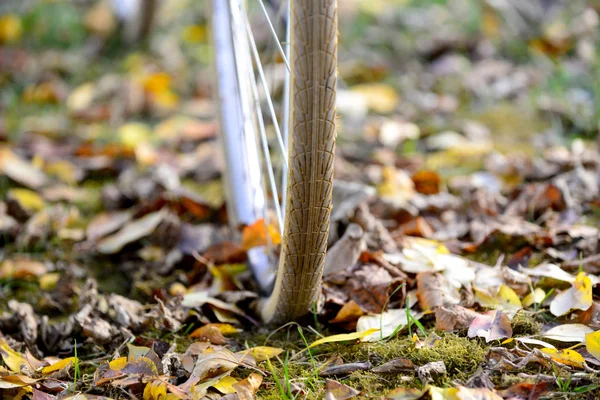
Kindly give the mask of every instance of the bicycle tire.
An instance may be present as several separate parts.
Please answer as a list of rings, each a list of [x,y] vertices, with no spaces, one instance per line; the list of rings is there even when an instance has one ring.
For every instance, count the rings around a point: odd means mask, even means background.
[[[307,314],[318,299],[326,252],[332,203],[333,173],[336,127],[337,41],[337,0],[290,0],[291,45],[291,102],[288,182],[281,252],[274,289],[270,297],[262,302],[260,310],[263,321],[277,323],[295,320]]]

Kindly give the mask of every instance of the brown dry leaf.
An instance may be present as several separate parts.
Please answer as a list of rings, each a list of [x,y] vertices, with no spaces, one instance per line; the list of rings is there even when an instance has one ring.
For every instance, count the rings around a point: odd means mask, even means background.
[[[285,350],[279,348],[264,346],[257,346],[249,349],[249,354],[255,359],[257,363],[270,359],[280,354]]]
[[[154,232],[155,230],[163,220],[165,215],[162,210],[148,214],[141,218],[129,223],[116,233],[105,238],[99,241],[97,245],[98,251],[105,254],[113,254],[119,252],[122,248],[128,244],[148,236]]]
[[[203,253],[203,257],[208,261],[212,262],[215,264],[228,264],[241,263],[247,261],[247,253],[242,247],[235,243],[231,242],[220,242],[222,243],[217,243],[211,246]]]
[[[358,304],[353,300],[349,300],[351,301],[346,302],[338,312],[334,319],[330,320],[330,323],[345,323],[355,321],[364,314],[364,313]]]
[[[214,324],[208,324],[197,329],[193,331],[190,335],[191,338],[195,338],[215,344],[219,345],[223,345],[227,343],[227,338],[226,340],[225,335],[235,333],[239,331],[231,325],[225,324],[216,323]]]
[[[440,192],[441,178],[436,172],[432,171],[420,171],[411,176],[415,186],[415,190],[419,193],[427,195],[431,195],[436,194]]]
[[[140,357],[130,360],[126,357],[121,357],[114,360],[109,363],[109,368],[100,379],[98,379],[94,385],[99,386],[109,383],[127,386],[136,382],[143,378],[154,378],[158,377],[158,371],[154,362],[150,359],[146,357]]]
[[[187,393],[197,384],[202,382],[208,378],[212,378],[221,374],[232,371],[237,367],[241,365],[246,366],[251,366],[250,362],[251,356],[235,354],[226,348],[215,350],[209,348],[199,354],[194,366],[191,374],[187,381],[177,387]]]
[[[45,274],[47,271],[46,265],[38,261],[24,258],[15,258],[11,259],[5,260],[0,268],[0,278],[5,278],[22,279],[32,277],[39,277]]]
[[[503,338],[508,338],[512,337],[512,328],[507,315],[501,311],[497,310],[492,310],[474,319],[469,327],[468,333],[468,337],[472,338],[476,336],[485,338],[488,343],[491,341]]]
[[[240,400],[253,400],[255,395],[259,389],[263,379],[262,376],[256,373],[251,373],[248,377],[232,385],[233,388],[238,395]]]
[[[442,306],[449,306],[458,304],[460,301],[460,295],[457,289],[450,284],[444,275],[431,272],[422,272],[417,275],[417,298],[422,309],[426,311]]]
[[[541,396],[548,392],[553,386],[553,382],[549,381],[537,381],[533,383],[519,383],[499,392],[500,395],[507,399],[526,399],[537,400],[541,398]]]
[[[403,372],[409,372],[414,371],[415,367],[411,360],[405,357],[400,357],[391,360],[383,364],[372,369],[372,372],[378,373],[389,374],[399,374]]]
[[[281,237],[279,232],[276,227],[270,224],[267,226],[264,219],[261,218],[252,224],[244,227],[242,234],[242,247],[246,250],[259,246],[265,246],[269,243],[276,245],[281,244]],[[268,233],[269,237],[266,237]]]
[[[344,400],[352,398],[358,396],[361,392],[351,387],[336,381],[328,379],[326,379],[326,389],[325,400]]]
[[[450,332],[456,330],[468,328],[474,319],[481,315],[473,310],[457,305],[445,307],[444,306],[436,308],[435,312],[436,324],[437,329]]]

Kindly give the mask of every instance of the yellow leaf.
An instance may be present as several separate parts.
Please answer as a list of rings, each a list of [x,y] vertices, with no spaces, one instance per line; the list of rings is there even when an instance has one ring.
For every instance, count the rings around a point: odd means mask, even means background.
[[[149,142],[151,136],[151,132],[149,128],[146,124],[131,122],[133,123],[128,123],[120,127],[118,132],[121,143],[126,147],[130,149],[135,149],[139,144]]]
[[[10,43],[15,42],[19,40],[22,34],[22,26],[21,21],[18,16],[12,14],[8,14],[0,17],[0,43]]]
[[[518,308],[518,309],[522,308],[522,303],[515,291],[511,288],[503,284],[502,284],[500,288],[499,295],[502,301],[501,307],[506,308],[506,307],[511,308]]]
[[[45,207],[45,203],[41,196],[35,192],[31,190],[22,188],[15,188],[9,190],[7,194],[7,198],[13,199],[15,201],[25,210],[29,212],[35,212],[39,211]]]
[[[78,172],[76,166],[70,162],[63,160],[60,160],[47,164],[44,169],[47,174],[54,176],[66,184],[73,185],[77,183]]]
[[[166,383],[158,379],[156,379],[146,385],[144,389],[143,396],[143,400],[162,400],[166,398],[167,394],[167,387]]]
[[[158,92],[152,94],[152,99],[157,106],[167,109],[173,109],[178,104],[179,100],[178,96],[174,92],[170,90]]]
[[[394,111],[399,100],[396,90],[391,86],[383,84],[363,84],[359,85],[355,85],[351,90],[360,94],[365,97],[368,107],[376,113],[387,114]]]
[[[230,376],[224,376],[224,377],[217,382],[217,383],[212,385],[213,387],[219,391],[224,394],[230,394],[235,393],[235,389],[233,387],[234,384],[238,383],[238,380]]]
[[[430,386],[429,389],[429,393],[431,397],[431,400],[459,400],[461,399],[457,396],[458,392],[458,388],[439,388]]]
[[[133,361],[138,358],[146,356],[150,351],[151,350],[149,347],[143,346],[136,346],[131,344],[127,344],[128,352],[128,359],[129,361]]]
[[[493,295],[488,292],[475,289],[475,298],[480,305],[484,307],[495,308],[506,311],[514,311],[523,307],[517,294],[509,287],[503,284],[502,284],[499,289],[497,294]]]
[[[592,304],[592,282],[585,272],[579,272],[571,288],[562,292],[553,299],[550,305],[550,310],[553,315],[558,316],[567,315],[572,309],[586,310],[590,308]]]
[[[347,341],[356,340],[362,339],[380,330],[377,328],[371,328],[366,330],[347,334],[342,334],[334,335],[322,338],[312,343],[309,348],[315,347],[319,345],[327,343]]]
[[[284,350],[280,348],[264,346],[257,346],[249,350],[249,354],[257,361],[255,362],[261,362],[281,354]]]
[[[586,340],[585,344],[587,349],[590,354],[599,360],[600,360],[600,330],[598,331],[586,334]]]
[[[72,112],[79,112],[84,110],[91,106],[94,99],[95,91],[95,87],[93,83],[86,83],[79,86],[72,91],[69,95],[67,99],[66,105],[68,110]]]
[[[159,72],[148,76],[144,79],[143,84],[144,89],[149,92],[154,94],[164,92],[170,90],[172,78],[168,74],[163,72]]]
[[[541,304],[541,302],[545,299],[546,295],[546,294],[544,290],[540,288],[536,288],[533,292],[528,294],[523,300],[522,303],[524,307],[528,307],[532,305],[533,304]]]
[[[127,357],[120,357],[114,360],[112,360],[109,364],[109,368],[112,370],[117,371],[122,369],[126,366],[127,362]]]
[[[267,231],[268,233],[270,242],[276,245],[281,243],[281,237],[277,227],[270,224],[266,226],[264,219],[261,218],[254,223],[245,227],[244,228],[242,234],[242,247],[246,250],[259,246],[265,246],[268,244],[267,237]]]
[[[39,279],[40,290],[48,291],[52,290],[56,287],[59,280],[61,276],[61,272],[54,272],[50,273],[43,274]]]
[[[563,350],[559,350],[554,348],[542,348],[541,351],[551,357],[555,361],[567,365],[582,368],[585,362],[584,358],[580,354],[574,350],[567,349]]]
[[[68,368],[73,364],[77,362],[77,358],[75,357],[69,357],[54,363],[46,367],[42,368],[41,372],[44,374],[48,374],[54,372],[64,369]]]
[[[205,25],[192,25],[185,28],[182,35],[184,41],[195,44],[205,42],[207,37],[207,29]]]
[[[20,372],[21,366],[23,363],[23,358],[21,354],[13,350],[4,339],[0,339],[0,354],[5,364],[11,371],[16,372]]]

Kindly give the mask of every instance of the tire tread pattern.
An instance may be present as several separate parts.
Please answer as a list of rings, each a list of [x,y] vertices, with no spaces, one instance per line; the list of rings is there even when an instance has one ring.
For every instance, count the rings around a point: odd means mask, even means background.
[[[336,110],[335,106],[337,73],[337,0],[291,0],[292,36],[292,96],[290,162],[284,234],[282,240],[282,252],[274,291],[263,314],[263,319],[273,322],[286,322],[307,314],[318,299],[326,251],[332,200],[334,153],[336,130]]]

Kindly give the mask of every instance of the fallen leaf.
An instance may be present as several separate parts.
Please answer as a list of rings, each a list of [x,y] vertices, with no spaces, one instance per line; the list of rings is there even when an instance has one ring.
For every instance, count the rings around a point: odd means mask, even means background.
[[[545,277],[561,281],[569,282],[571,283],[575,281],[575,277],[564,270],[560,266],[553,264],[548,263],[546,264],[542,264],[533,268],[525,268],[521,270],[526,274],[532,276],[541,277]]]
[[[212,384],[212,386],[220,392],[224,394],[229,394],[236,393],[236,391],[233,387],[234,384],[238,383],[238,380],[230,376],[224,376],[224,377],[220,379],[217,383]]]
[[[21,368],[23,364],[23,356],[19,353],[13,350],[3,338],[0,338],[0,354],[5,364],[11,371],[16,372],[20,372]]]
[[[232,385],[233,388],[238,395],[240,400],[253,400],[255,395],[259,389],[262,382],[262,376],[256,373],[251,373],[248,377]]]
[[[544,347],[550,348],[554,348],[556,347],[547,342],[540,340],[532,338],[526,337],[516,337],[518,338],[514,338],[514,340],[527,344],[531,344],[540,345]]]
[[[149,235],[154,232],[154,231],[162,221],[164,217],[164,213],[160,210],[155,212],[151,213],[126,225],[119,231],[114,234],[104,238],[98,242],[97,247],[99,252],[107,254],[113,254],[118,252],[126,245]]]
[[[107,370],[101,378],[96,381],[96,386],[100,386],[109,383],[113,383],[124,378],[130,378],[123,383],[128,384],[131,382],[135,383],[143,377],[146,378],[158,377],[158,371],[154,362],[150,359],[146,357],[139,357],[131,360],[126,357],[121,357],[114,360],[109,363],[109,370]]]
[[[195,338],[215,344],[222,345],[226,344],[227,342],[225,335],[236,333],[239,331],[231,325],[227,324],[213,323],[215,324],[208,324],[197,329],[193,331],[190,335],[191,338]]]
[[[513,289],[502,283],[495,294],[491,294],[487,291],[475,289],[475,300],[482,306],[488,308],[496,308],[504,311],[512,315],[517,311],[523,307],[519,297]]]
[[[534,304],[541,304],[542,302],[546,297],[546,293],[543,289],[539,288],[536,288],[533,292],[528,294],[523,300],[522,303],[523,307],[528,307]]]
[[[537,381],[533,383],[529,383],[525,382],[516,384],[506,389],[499,392],[504,398],[509,399],[527,399],[536,400],[540,399],[543,394],[547,392],[551,389],[554,382],[550,381]]]
[[[43,368],[42,368],[41,372],[44,374],[48,374],[65,369],[67,369],[78,362],[78,359],[75,357],[69,357],[55,362],[50,365]]]
[[[541,350],[543,353],[548,355],[555,361],[563,364],[580,368],[584,368],[585,360],[577,351],[571,349],[559,350],[555,348],[542,348]]]
[[[143,396],[143,400],[160,400],[167,399],[167,384],[159,379],[155,379],[147,384],[144,389]]]
[[[86,229],[86,233],[87,239],[93,241],[114,232],[130,221],[133,216],[132,212],[128,210],[124,211],[102,213],[95,216],[89,223]]]
[[[242,246],[246,251],[254,247],[262,246],[266,246],[270,243],[274,245],[277,245],[281,243],[281,237],[279,232],[276,227],[270,224],[267,226],[264,219],[261,218],[252,224],[245,227],[242,232]]]
[[[348,322],[355,321],[364,314],[364,313],[358,304],[353,300],[349,300],[351,301],[346,302],[338,312],[334,319],[330,320],[330,323],[344,323]]]
[[[563,324],[555,327],[541,334],[540,336],[545,338],[563,342],[575,342],[584,343],[587,334],[593,332],[593,329],[585,325],[581,324]]]
[[[351,387],[336,381],[328,379],[326,379],[326,387],[325,400],[344,400],[352,398],[358,396],[361,392]]]
[[[370,109],[377,113],[386,114],[390,113],[394,111],[399,100],[396,90],[390,86],[382,84],[362,84],[352,86],[352,92],[361,94],[366,99],[369,110]]]
[[[280,354],[285,350],[279,348],[264,346],[258,346],[250,349],[249,354],[255,359],[257,363],[270,359]]]
[[[420,171],[412,175],[412,179],[415,185],[415,190],[419,193],[427,195],[431,195],[436,194],[440,192],[441,178],[436,172],[430,171]]]
[[[377,341],[391,336],[397,329],[400,330],[404,328],[408,323],[408,318],[405,309],[392,309],[381,314],[369,315],[365,315],[359,318],[357,322],[357,331],[364,331],[372,329],[376,329],[372,333],[363,338],[363,341]],[[411,317],[418,321],[424,314],[420,313],[415,314],[411,312]]]
[[[418,400],[422,398],[425,392],[422,390],[411,388],[397,388],[388,393],[385,397],[386,400]]]
[[[123,125],[119,128],[118,133],[121,143],[124,147],[128,149],[133,150],[138,146],[143,143],[149,142],[152,135],[150,128],[146,124],[138,122],[131,122]]]
[[[442,306],[450,306],[458,304],[460,301],[460,295],[457,289],[448,283],[448,282],[444,275],[431,272],[422,272],[417,275],[417,298],[422,309],[426,311]]]
[[[21,20],[19,17],[13,14],[6,14],[0,17],[0,43],[14,43],[20,39],[23,31]]]
[[[38,380],[29,377],[24,375],[16,374],[11,375],[0,375],[0,389],[10,389],[34,385]]]
[[[436,308],[435,312],[436,324],[436,328],[445,331],[453,331],[468,328],[473,320],[479,316],[480,314],[470,309],[468,309],[459,305],[452,305],[454,306],[444,307],[444,306]]]
[[[45,207],[45,203],[41,196],[37,193],[31,190],[22,188],[13,188],[8,191],[6,195],[7,197],[7,201],[11,201],[16,203],[27,215],[32,215],[32,214],[41,210]],[[18,215],[14,217],[19,218]]]
[[[348,341],[361,340],[370,335],[378,331],[378,328],[370,328],[365,330],[361,330],[353,333],[332,335],[317,340],[310,344],[309,348],[315,347],[322,344],[328,343]]]
[[[378,373],[393,374],[398,374],[402,372],[414,371],[415,367],[411,360],[407,358],[403,357],[399,357],[391,360],[387,362],[372,369],[372,372]]]
[[[600,360],[600,330],[595,332],[591,332],[586,334],[585,338],[585,342],[586,346],[588,352],[597,359]]]
[[[486,388],[468,388],[463,386],[459,386],[456,396],[459,400],[503,400],[503,398],[493,390]]]
[[[457,395],[459,389],[455,388],[440,388],[429,386],[428,390],[432,400],[460,400]]]
[[[17,258],[5,260],[0,268],[0,278],[7,278],[22,279],[30,277],[40,277],[47,272],[46,266],[41,262],[34,260],[23,258]]]
[[[572,310],[577,309],[586,311],[593,304],[592,293],[592,282],[585,272],[579,272],[572,285],[572,287],[560,293],[554,298],[550,304],[550,312],[556,316],[562,316],[567,314]]]
[[[512,328],[507,315],[499,310],[492,310],[474,319],[469,327],[468,333],[468,337],[472,338],[477,336],[485,338],[488,343],[491,341],[499,339],[512,337]]]

